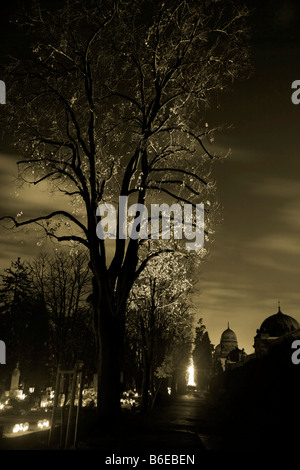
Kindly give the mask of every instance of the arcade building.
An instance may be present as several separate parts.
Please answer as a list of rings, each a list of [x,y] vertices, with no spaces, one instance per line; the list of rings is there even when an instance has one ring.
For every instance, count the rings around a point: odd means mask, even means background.
[[[255,357],[259,358],[269,353],[272,347],[286,339],[291,338],[300,338],[300,325],[297,320],[290,316],[285,314],[282,312],[279,304],[277,313],[266,318],[262,323],[259,329],[257,329],[254,341]]]
[[[241,366],[250,359],[263,357],[271,351],[272,347],[287,339],[300,339],[300,325],[298,321],[292,317],[283,313],[279,303],[278,308],[278,312],[266,318],[262,323],[259,329],[256,330],[256,335],[254,338],[254,353],[249,355],[245,353],[244,349],[239,349],[238,344],[237,337],[234,331],[229,326],[229,322],[227,329],[221,334],[220,343],[216,346],[214,354],[214,360],[220,362],[223,370],[226,370]]]

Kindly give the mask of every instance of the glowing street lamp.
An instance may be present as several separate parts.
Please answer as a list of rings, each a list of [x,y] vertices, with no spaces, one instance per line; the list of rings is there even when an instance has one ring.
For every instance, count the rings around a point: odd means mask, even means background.
[[[189,368],[188,369],[188,386],[196,386],[194,379],[194,370],[193,359],[191,359]]]

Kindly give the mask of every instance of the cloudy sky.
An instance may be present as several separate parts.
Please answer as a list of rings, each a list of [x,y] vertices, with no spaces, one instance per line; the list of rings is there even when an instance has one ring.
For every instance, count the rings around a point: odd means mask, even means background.
[[[281,303],[281,310],[300,321],[300,114],[300,106],[293,105],[291,99],[291,83],[300,78],[300,9],[296,2],[283,1],[277,2],[262,1],[253,18],[253,53],[254,71],[249,81],[235,85],[234,93],[224,98],[218,119],[234,124],[234,129],[216,139],[221,148],[231,148],[233,155],[223,163],[216,166],[215,173],[218,186],[218,198],[223,207],[221,224],[217,229],[214,242],[210,248],[210,256],[203,267],[199,285],[201,293],[195,301],[214,344],[219,342],[221,333],[227,326],[227,320],[237,335],[239,344],[249,353],[253,352],[253,340],[257,329],[266,317],[277,312],[278,299]]]
[[[222,220],[217,228],[213,243],[209,247],[210,253],[199,274],[198,290],[194,298],[198,316],[203,318],[213,344],[218,344],[220,337],[228,322],[237,335],[239,344],[249,353],[253,352],[253,340],[257,329],[266,317],[277,312],[277,304],[280,299],[282,311],[300,321],[300,107],[291,102],[291,83],[300,78],[300,8],[297,1],[275,1],[263,0],[259,2],[248,0],[249,7],[258,6],[252,17],[252,50],[254,70],[250,79],[234,86],[233,91],[221,99],[221,109],[211,109],[212,123],[233,124],[233,129],[215,137],[216,148],[223,152],[231,147],[231,156],[222,163],[215,165],[214,173],[218,186],[218,198],[222,208]],[[0,149],[0,184],[1,190],[0,213],[15,215],[21,211],[28,217],[33,214],[41,214],[61,206],[62,202],[59,196],[50,195],[46,186],[30,191],[27,186],[20,188],[16,183],[16,156],[8,153],[3,145]],[[19,234],[0,228],[0,270],[9,266],[11,261],[19,256],[23,258],[37,254],[42,247],[39,235],[32,239],[32,230]],[[10,2],[6,14],[1,19],[1,38],[0,51],[2,58],[10,47],[19,47],[18,41],[10,33],[7,21],[16,2]]]

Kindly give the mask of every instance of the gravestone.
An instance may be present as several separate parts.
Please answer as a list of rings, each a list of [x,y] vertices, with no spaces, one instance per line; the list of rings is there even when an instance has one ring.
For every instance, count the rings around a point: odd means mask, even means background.
[[[6,346],[4,342],[5,341],[0,340],[0,364],[6,364]]]
[[[11,382],[10,391],[13,391],[18,390],[19,384],[20,372],[19,367],[19,363],[17,363],[16,368],[13,370],[11,378]]]

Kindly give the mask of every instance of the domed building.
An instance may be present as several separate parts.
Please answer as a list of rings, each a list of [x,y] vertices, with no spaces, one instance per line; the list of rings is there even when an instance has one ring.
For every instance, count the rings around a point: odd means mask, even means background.
[[[255,357],[261,357],[268,353],[270,349],[275,342],[277,343],[279,340],[288,336],[292,336],[295,331],[300,330],[300,325],[297,320],[290,316],[283,313],[279,304],[278,308],[278,312],[268,317],[262,322],[261,327],[257,331],[254,340]]]
[[[243,349],[241,351],[238,347],[237,337],[234,331],[230,328],[228,322],[228,328],[221,334],[220,344],[216,346],[215,351],[215,359],[220,361],[223,369],[229,368],[232,363],[236,365],[241,363],[246,355]]]
[[[222,333],[220,341],[221,354],[226,357],[231,351],[237,347],[238,347],[238,343],[236,335],[233,330],[232,331],[229,327],[229,322],[226,330]]]

